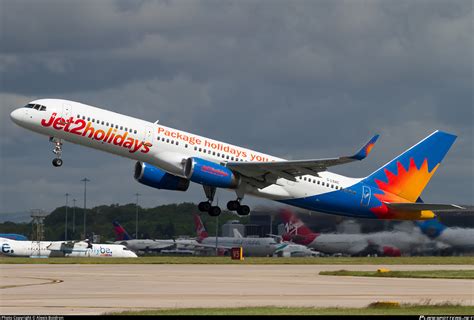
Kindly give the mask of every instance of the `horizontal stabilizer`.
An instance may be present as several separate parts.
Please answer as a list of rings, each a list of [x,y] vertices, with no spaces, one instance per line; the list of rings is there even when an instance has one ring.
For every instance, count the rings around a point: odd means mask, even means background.
[[[451,204],[441,204],[419,203],[394,203],[384,202],[387,206],[393,209],[408,211],[414,211],[433,210],[437,211],[448,210],[454,210],[465,209],[465,208],[457,205]]]

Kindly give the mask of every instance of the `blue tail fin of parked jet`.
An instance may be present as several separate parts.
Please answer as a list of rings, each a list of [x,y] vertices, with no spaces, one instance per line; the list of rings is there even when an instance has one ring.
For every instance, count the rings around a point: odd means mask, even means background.
[[[431,238],[436,238],[442,234],[443,232],[447,227],[440,222],[437,218],[429,220],[428,220],[421,222],[417,222],[418,227],[419,227],[424,234]]]

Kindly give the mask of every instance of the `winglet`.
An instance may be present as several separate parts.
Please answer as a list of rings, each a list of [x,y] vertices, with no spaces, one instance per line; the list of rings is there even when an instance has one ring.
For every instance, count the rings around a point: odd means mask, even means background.
[[[377,133],[376,135],[369,140],[356,154],[350,157],[352,159],[358,160],[362,160],[368,156],[372,149],[379,136]]]

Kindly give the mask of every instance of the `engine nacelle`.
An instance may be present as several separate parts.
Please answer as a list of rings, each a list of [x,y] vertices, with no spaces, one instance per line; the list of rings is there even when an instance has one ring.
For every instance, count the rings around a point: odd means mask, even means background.
[[[222,188],[229,188],[233,189],[238,187],[240,183],[240,177],[226,167],[216,163],[199,158],[193,157],[187,159],[185,167],[185,176],[192,181],[204,185]]]
[[[186,191],[188,188],[190,183],[187,179],[175,176],[160,169],[150,164],[142,162],[137,162],[135,166],[134,177],[137,181],[148,186],[159,189],[171,190],[180,191]]]

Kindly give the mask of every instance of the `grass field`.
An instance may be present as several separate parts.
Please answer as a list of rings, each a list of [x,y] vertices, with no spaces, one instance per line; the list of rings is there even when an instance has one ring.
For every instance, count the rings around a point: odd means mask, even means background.
[[[352,276],[375,277],[387,277],[410,278],[434,278],[457,279],[474,279],[474,270],[434,270],[412,271],[392,271],[388,272],[366,271],[357,271],[339,270],[337,271],[323,271],[318,274],[322,275],[345,276]]]
[[[134,311],[119,313],[114,313],[114,315],[205,315],[290,315],[294,316],[299,315],[419,315],[470,315],[474,314],[474,306],[463,306],[448,304],[428,305],[411,305],[389,306],[379,306],[375,305],[364,308],[315,308],[293,307],[254,307],[232,308],[202,308],[168,309],[161,309],[138,311]]]
[[[124,258],[34,258],[4,257],[0,257],[0,264],[265,264],[288,264],[305,265],[309,264],[324,265],[332,265],[336,264],[345,265],[353,264],[360,265],[403,265],[407,264],[420,265],[438,265],[442,264],[451,265],[463,264],[474,265],[474,257],[374,257],[328,257],[306,258],[281,258],[249,257],[242,261],[237,260],[233,260],[229,257],[197,257],[193,256],[189,257],[156,256],[154,257]]]

